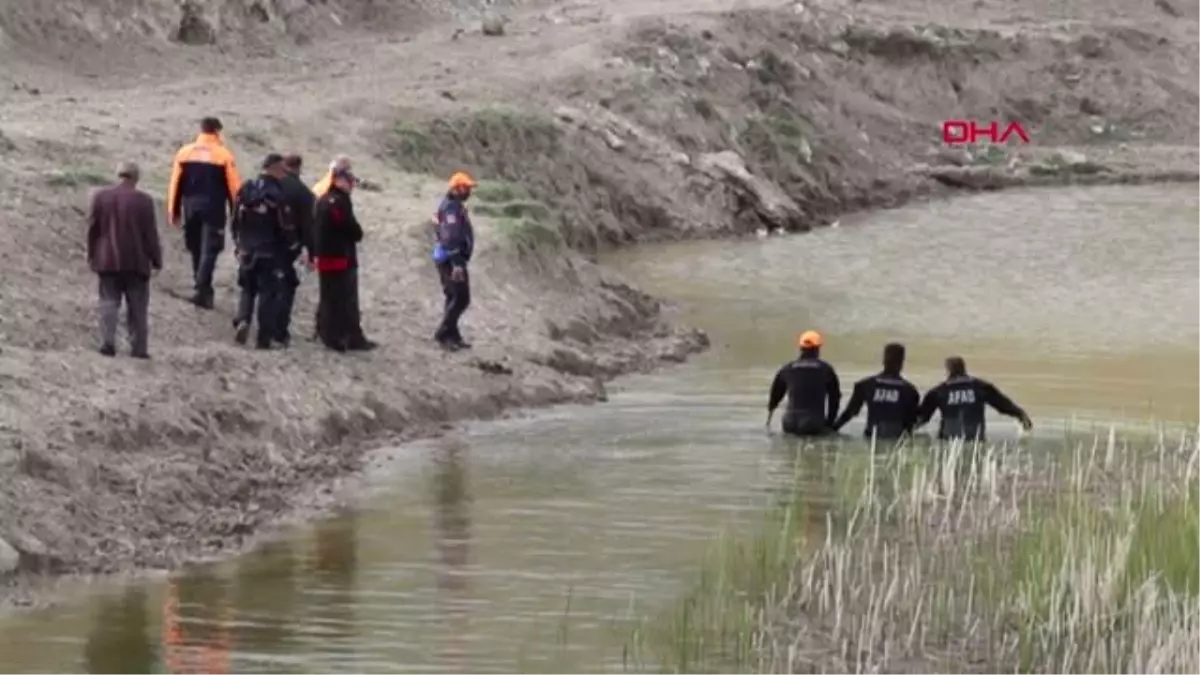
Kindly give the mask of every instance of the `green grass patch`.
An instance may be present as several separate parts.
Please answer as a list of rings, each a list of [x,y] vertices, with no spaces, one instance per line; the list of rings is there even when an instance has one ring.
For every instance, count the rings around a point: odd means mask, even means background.
[[[561,232],[557,227],[542,221],[528,218],[499,218],[494,222],[495,228],[504,243],[509,244],[519,256],[536,257],[542,254],[560,250],[565,244]]]
[[[528,199],[530,196],[527,190],[522,186],[511,182],[494,180],[481,180],[473,191],[473,195],[475,199],[482,202],[499,203]]]
[[[485,180],[479,182],[472,194],[476,202],[472,208],[474,213],[493,219],[493,225],[501,242],[520,257],[527,259],[541,258],[550,253],[559,254],[567,244],[561,230],[556,224],[553,212],[547,205],[531,197],[529,191],[521,185],[505,181]]]
[[[769,114],[747,119],[738,131],[738,141],[748,152],[769,162],[778,164],[805,163],[812,161],[813,151],[810,139],[813,135],[811,127],[807,121],[798,117],[792,118],[774,114]]]
[[[428,157],[434,149],[434,144],[427,132],[406,121],[397,121],[393,126],[388,149],[400,159],[409,161],[420,160]]]
[[[1171,445],[1162,440],[1119,442],[1112,437],[1106,442],[973,447],[904,445],[894,452],[878,453],[847,444],[831,459],[816,459],[811,446],[795,452],[795,480],[755,534],[721,538],[692,588],[676,604],[632,627],[625,649],[636,670],[658,669],[667,672],[981,672],[1197,672],[1200,661],[1194,646],[1200,631],[1200,490],[1197,486],[1200,451],[1193,436]]]
[[[1007,149],[1004,145],[988,143],[980,147],[970,149],[971,162],[976,165],[991,166],[1000,166],[1006,164],[1009,159],[1009,153]]]
[[[45,174],[45,183],[50,187],[69,188],[94,187],[106,185],[114,180],[100,171],[88,169],[72,169]]]

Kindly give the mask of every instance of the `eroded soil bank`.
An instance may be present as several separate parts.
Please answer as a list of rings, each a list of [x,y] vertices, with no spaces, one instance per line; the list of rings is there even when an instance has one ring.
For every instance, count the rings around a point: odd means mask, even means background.
[[[436,430],[455,419],[499,415],[505,408],[601,398],[607,377],[682,359],[705,344],[702,334],[672,325],[659,303],[590,261],[597,248],[646,240],[748,233],[761,228],[801,230],[828,223],[847,210],[893,205],[915,197],[1038,182],[1195,180],[1197,130],[1196,8],[1180,4],[1168,11],[1080,0],[1048,9],[1022,2],[949,3],[931,17],[925,3],[800,3],[723,12],[702,0],[527,5],[505,10],[504,36],[484,37],[470,3],[270,3],[229,0],[198,11],[214,32],[180,41],[178,7],[163,0],[137,16],[84,3],[17,3],[0,21],[6,85],[0,96],[0,169],[4,200],[0,330],[0,468],[0,537],[16,548],[18,572],[109,572],[136,567],[171,567],[193,558],[235,550],[260,529],[293,513],[338,501],[330,481],[360,467],[363,449]],[[228,256],[219,271],[217,312],[199,312],[179,299],[189,283],[180,237],[167,230],[168,268],[154,283],[151,363],[95,356],[93,282],[83,259],[82,215],[88,193],[120,158],[143,162],[149,190],[161,195],[171,151],[190,136],[197,116],[220,114],[246,172],[267,149],[301,150],[314,168],[334,152],[348,152],[383,191],[359,193],[367,230],[362,288],[366,330],[386,346],[370,356],[334,357],[303,341],[284,353],[258,354],[232,345],[229,323],[235,289]],[[476,300],[465,322],[476,353],[443,355],[428,343],[441,301],[426,254],[426,224],[445,172],[462,166],[489,180],[475,206],[483,246],[474,275]],[[948,118],[1016,119],[1035,132],[1032,145],[980,152],[947,152],[939,123]],[[304,283],[296,312],[298,335],[311,330],[313,283]]]

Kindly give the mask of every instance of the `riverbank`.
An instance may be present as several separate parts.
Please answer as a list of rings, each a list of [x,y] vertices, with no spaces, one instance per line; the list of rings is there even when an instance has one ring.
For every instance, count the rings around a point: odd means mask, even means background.
[[[106,34],[86,45],[97,57],[85,64],[31,56],[13,24],[4,25],[13,88],[0,95],[1,164],[8,203],[0,349],[3,463],[14,477],[0,489],[0,537],[16,548],[18,573],[107,573],[133,567],[171,568],[190,560],[237,551],[271,523],[327,507],[347,496],[326,491],[334,479],[360,468],[363,450],[438,431],[453,420],[500,415],[506,408],[603,398],[603,379],[681,359],[705,345],[701,334],[674,326],[661,305],[589,259],[600,248],[654,239],[727,236],[767,229],[803,230],[830,222],[843,212],[955,192],[954,186],[1003,187],[988,175],[1041,183],[1195,177],[1195,68],[1165,82],[1161,73],[1195,50],[1179,23],[1156,19],[1131,32],[1118,14],[1018,37],[961,29],[914,33],[905,7],[794,6],[713,14],[703,2],[591,6],[587,12],[531,7],[512,12],[506,35],[494,40],[441,21],[411,34],[333,36],[298,48],[285,17],[267,17],[281,31],[266,54],[235,59],[143,38],[132,52],[146,66],[132,76]],[[359,171],[384,187],[358,196],[367,230],[362,291],[367,330],[386,344],[376,355],[337,358],[302,342],[286,353],[256,354],[231,345],[228,313],[234,290],[230,261],[222,260],[217,313],[199,313],[176,297],[188,288],[184,251],[172,234],[167,270],[154,283],[152,363],[99,359],[92,351],[93,312],[79,226],[88,191],[119,158],[142,161],[151,190],[161,194],[168,156],[203,109],[221,114],[244,167],[271,148],[299,149],[314,167],[336,150],[354,154]],[[428,269],[423,232],[444,173],[464,165],[489,181],[475,209],[482,234],[474,303],[466,321],[476,354],[443,355],[427,342],[440,305],[436,282]],[[977,116],[1007,109],[1034,110],[1042,123],[1035,146],[977,154],[943,152],[936,125],[948,112]],[[987,84],[1029,72],[1020,100]],[[310,330],[311,291],[297,307],[297,334]],[[348,40],[356,40],[356,68],[348,71],[336,62]],[[964,60],[959,80],[941,72],[947,62]],[[1110,75],[1124,68],[1124,86],[1114,88]],[[1065,80],[1077,88],[1070,96],[1057,95]],[[1051,69],[1064,58],[1074,70]]]

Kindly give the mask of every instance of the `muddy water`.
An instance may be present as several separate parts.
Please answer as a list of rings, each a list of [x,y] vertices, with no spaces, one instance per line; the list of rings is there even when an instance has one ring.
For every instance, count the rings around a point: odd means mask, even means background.
[[[569,408],[468,428],[454,437],[412,445],[387,458],[397,477],[390,489],[358,510],[306,529],[234,561],[128,586],[81,589],[73,602],[0,619],[0,671],[201,672],[620,670],[628,617],[652,613],[677,595],[721,530],[747,527],[772,497],[772,489],[798,470],[816,485],[825,479],[761,429],[766,378],[789,355],[796,330],[814,326],[827,333],[827,354],[848,381],[872,370],[884,340],[902,338],[910,348],[909,376],[923,389],[936,382],[941,357],[961,353],[973,371],[992,379],[1032,412],[1040,435],[1053,437],[1065,426],[1196,419],[1198,390],[1197,194],[1194,186],[998,194],[873,214],[804,236],[645,249],[613,259],[650,290],[674,298],[688,317],[708,329],[715,340],[713,353],[674,371],[625,380],[609,404]],[[994,436],[1013,436],[1012,425],[996,420]]]

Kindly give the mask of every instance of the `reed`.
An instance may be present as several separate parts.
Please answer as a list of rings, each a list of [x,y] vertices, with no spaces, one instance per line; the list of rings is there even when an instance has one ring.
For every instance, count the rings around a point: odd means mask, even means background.
[[[757,537],[723,536],[695,587],[668,612],[637,625],[626,644],[627,669],[675,672],[1200,672],[1200,605],[1196,599],[1200,573],[1200,445],[1193,433],[1126,443],[1111,432],[1105,437],[1047,448],[1018,445],[899,447],[889,452],[840,453],[814,479],[811,466],[799,470],[792,490]],[[812,489],[824,485],[829,491],[814,500]],[[801,448],[798,457],[817,453],[815,448]]]

